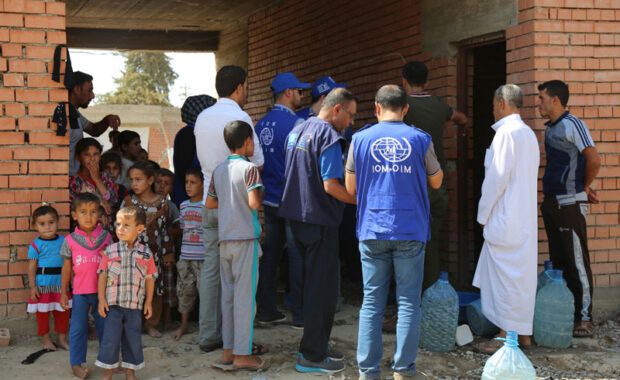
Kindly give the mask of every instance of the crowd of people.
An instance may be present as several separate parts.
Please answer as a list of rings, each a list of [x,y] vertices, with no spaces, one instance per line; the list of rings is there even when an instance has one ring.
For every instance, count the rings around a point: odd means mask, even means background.
[[[388,322],[395,326],[396,344],[392,365],[394,379],[426,378],[415,366],[419,340],[421,292],[438,278],[440,229],[447,207],[444,173],[443,131],[446,123],[467,124],[467,117],[427,91],[428,69],[417,60],[402,67],[402,83],[382,86],[375,94],[374,109],[377,122],[352,131],[359,101],[346,86],[325,75],[312,84],[299,81],[293,73],[279,73],[272,79],[273,108],[255,124],[244,110],[248,93],[246,72],[238,66],[223,66],[216,75],[217,100],[205,95],[188,97],[181,111],[185,125],[175,138],[174,173],[149,160],[136,131],[119,130],[120,118],[112,114],[93,124],[77,112],[93,99],[92,77],[79,71],[69,97],[71,137],[70,178],[71,232],[64,237],[58,233],[58,213],[50,204],[37,208],[31,218],[38,235],[29,248],[31,296],[27,311],[35,314],[44,349],[68,348],[72,371],[78,378],[87,378],[86,351],[91,319],[100,343],[96,363],[109,379],[117,368],[125,369],[128,380],[144,365],[141,332],[158,337],[171,326],[172,310],[178,310],[182,323],[172,334],[177,341],[187,332],[192,310],[198,305],[198,344],[205,353],[223,348],[218,365],[240,370],[263,370],[270,364],[260,357],[270,349],[254,341],[254,324],[278,324],[288,319],[278,307],[277,292],[282,254],[287,254],[288,290],[283,304],[291,313],[291,327],[303,330],[295,365],[296,371],[335,373],[345,369],[344,355],[329,344],[341,287],[339,239],[346,204],[356,206],[356,227],[364,295],[360,312],[357,357],[360,379],[380,379],[383,349],[382,330]],[[485,158],[485,173],[477,220],[483,227],[485,241],[472,284],[481,290],[483,314],[501,329],[500,336],[515,330],[523,346],[531,345],[538,254],[537,203],[539,148],[535,133],[519,117],[524,95],[518,85],[501,85],[493,96],[494,138]],[[567,111],[569,93],[567,84],[556,80],[539,85],[538,105],[541,116],[548,120],[545,138],[547,161],[543,182],[542,212],[554,266],[562,271],[575,299],[575,336],[592,336],[592,285],[585,220],[587,204],[599,202],[592,185],[601,163],[585,123]],[[385,320],[392,279],[395,284],[396,316]],[[96,137],[108,129],[112,148],[105,152],[97,139],[82,136],[84,131]],[[500,347],[495,339],[477,347],[490,354]],[[49,313],[54,315],[57,344],[50,339]],[[312,99],[310,106],[301,109],[303,93],[310,88]]]

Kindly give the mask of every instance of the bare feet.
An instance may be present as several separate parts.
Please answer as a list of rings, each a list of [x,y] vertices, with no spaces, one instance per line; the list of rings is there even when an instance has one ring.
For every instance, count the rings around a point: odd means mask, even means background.
[[[42,336],[42,340],[43,348],[49,350],[56,350],[56,346],[55,345],[51,340],[49,334],[47,334]]]
[[[224,349],[221,358],[221,364],[229,365],[233,363],[235,357],[233,354],[233,353],[232,349]]]
[[[147,334],[152,337],[155,338],[161,338],[162,336],[161,332],[152,326],[147,326],[146,329]]]
[[[265,368],[266,362],[259,357],[252,355],[234,355],[233,366],[237,369],[255,370],[259,370]]]
[[[178,341],[179,340],[180,340],[183,335],[187,332],[187,324],[181,324],[177,330],[175,330],[174,335],[174,339]]]
[[[58,334],[58,346],[65,350],[69,350],[69,345],[66,339],[66,334]]]
[[[126,369],[126,379],[129,380],[135,380],[137,379],[135,375],[135,370],[131,369]]]
[[[519,336],[519,346],[522,348],[526,349],[530,348],[532,344],[531,337],[532,336],[520,335]]]
[[[79,379],[86,379],[89,375],[89,370],[86,368],[84,368],[80,365],[76,365],[72,367],[72,371],[75,377]],[[110,373],[110,377],[105,377],[103,378],[110,379],[111,379],[111,375]]]

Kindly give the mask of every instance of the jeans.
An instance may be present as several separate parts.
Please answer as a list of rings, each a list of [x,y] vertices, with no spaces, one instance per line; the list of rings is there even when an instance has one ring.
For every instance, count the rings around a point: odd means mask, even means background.
[[[100,367],[107,369],[111,369],[121,367],[135,370],[143,368],[145,366],[141,339],[143,311],[140,309],[129,309],[115,305],[111,305],[105,319],[104,318],[106,334],[101,340],[99,353],[95,364]],[[122,363],[118,360],[122,352]]]
[[[92,294],[74,294],[72,300],[72,308],[69,333],[70,355],[70,363],[72,367],[86,362],[87,347],[88,339],[88,317],[89,313],[93,314],[99,342],[103,339],[104,321],[98,313],[98,294]]]
[[[416,371],[415,363],[420,335],[420,317],[421,291],[424,269],[424,243],[417,241],[366,240],[359,243],[360,248],[364,289],[364,300],[360,311],[359,324],[357,358],[361,379],[380,379],[380,367],[383,350],[382,335],[382,324],[392,273],[394,274],[396,285],[396,298],[398,306],[398,318],[396,334],[396,348],[394,356],[393,371],[412,376]]]
[[[213,210],[205,209],[203,216],[204,240],[206,254],[203,263],[200,275],[199,288],[199,332],[198,341],[199,345],[207,345],[219,343],[222,339],[221,330],[222,321],[221,308],[220,257],[218,243],[218,210]]]
[[[265,223],[265,241],[263,245],[263,255],[260,260],[259,270],[258,299],[258,306],[257,317],[260,321],[269,319],[278,313],[276,305],[276,295],[278,279],[277,272],[282,252],[285,247],[288,255],[291,308],[294,324],[303,324],[302,296],[303,282],[303,262],[298,250],[296,249],[289,223],[284,219],[277,216],[278,208],[264,205]]]
[[[294,221],[290,221],[291,230],[297,247],[304,261],[303,306],[304,330],[300,344],[299,351],[305,358],[313,362],[321,362],[327,357],[328,344],[332,329],[338,296],[340,265],[338,253],[338,227],[331,227]]]

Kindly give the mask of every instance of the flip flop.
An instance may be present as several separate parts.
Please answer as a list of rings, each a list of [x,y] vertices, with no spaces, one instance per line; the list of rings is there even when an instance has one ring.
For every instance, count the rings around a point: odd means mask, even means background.
[[[491,355],[501,348],[504,344],[503,342],[498,340],[493,339],[483,342],[482,342],[476,345],[474,345],[474,350],[478,352],[487,354]]]
[[[256,359],[260,359],[260,363],[257,365],[251,365],[237,366],[233,364],[232,367],[236,370],[258,371],[260,371],[265,370],[270,367],[266,360],[263,359],[259,357]]]
[[[594,334],[594,326],[592,322],[593,321],[582,321],[575,323],[573,331],[573,336],[576,337],[592,337]]]
[[[224,363],[215,363],[211,365],[211,367],[217,369],[227,372],[235,371],[235,369],[231,362],[230,364]]]
[[[268,348],[265,346],[261,344],[253,343],[252,346],[252,355],[259,356],[263,355],[269,352]]]
[[[28,365],[34,363],[38,358],[47,353],[57,351],[54,349],[42,349],[40,350],[35,352],[27,356],[27,358],[22,361],[21,364],[26,365]]]

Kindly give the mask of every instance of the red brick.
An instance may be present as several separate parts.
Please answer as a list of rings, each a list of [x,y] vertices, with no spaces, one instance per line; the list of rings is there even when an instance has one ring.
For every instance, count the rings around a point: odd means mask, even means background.
[[[32,190],[20,190],[15,193],[15,201],[19,203],[28,203],[37,202],[37,203],[41,202],[42,198],[42,191]]]
[[[22,30],[10,29],[10,41],[16,43],[45,43],[45,32],[41,31]]]
[[[41,61],[31,60],[9,60],[9,70],[13,72],[33,73],[44,72],[46,71],[46,67],[45,62]]]
[[[50,29],[56,29],[65,30],[65,16],[52,16],[30,15],[26,15],[24,22],[25,27],[29,28]]]
[[[25,105],[22,103],[9,103],[5,104],[5,114],[8,116],[21,116],[25,115]]]
[[[48,90],[20,89],[16,89],[15,92],[17,101],[36,102],[44,102],[48,101]]]
[[[47,31],[47,42],[51,44],[66,44],[66,33],[63,31]]]
[[[6,311],[6,316],[9,318],[23,318],[26,313],[27,309],[26,308],[26,303],[23,303],[19,304],[12,304],[6,305],[7,313]]]
[[[24,160],[26,159],[31,160],[48,160],[50,157],[50,149],[43,147],[35,147],[23,146],[14,150],[14,160]]]
[[[49,87],[54,88],[63,87],[64,75],[60,78],[61,82],[56,82],[52,80],[50,74],[28,74],[27,77],[28,87]],[[67,96],[67,90],[63,90],[65,97]]]
[[[32,103],[28,105],[28,114],[31,116],[52,116],[55,108],[57,104],[49,103]]]
[[[0,219],[0,230],[1,232],[14,231],[15,229],[15,219],[13,218],[3,218],[5,219]]]
[[[45,188],[50,187],[50,176],[27,176],[11,176],[9,179],[9,188]]]
[[[0,101],[14,101],[15,99],[15,93],[13,89],[1,88],[0,89]]]
[[[0,28],[0,41],[9,41],[10,39],[9,29],[6,29]]]
[[[22,74],[5,73],[4,75],[3,73],[3,84],[4,86],[13,87],[19,87],[24,86],[24,75]]]
[[[3,58],[4,57],[21,57],[23,52],[22,50],[22,46],[21,44],[17,44],[5,43],[6,44],[2,44],[1,49]]]
[[[29,174],[55,174],[68,173],[68,162],[48,161],[30,161],[28,165],[29,165]]]
[[[13,158],[13,148],[0,148],[0,160],[12,160]]]
[[[30,144],[37,145],[68,145],[69,141],[69,132],[64,136],[56,136],[55,133],[50,131],[51,132],[30,132]]]
[[[68,201],[69,197],[69,192],[67,188],[60,190],[46,190],[46,191],[42,193],[42,201],[49,202],[55,202]]]
[[[33,130],[44,130],[48,129],[49,125],[49,118],[33,117],[23,117],[18,120],[20,130],[26,131]]]
[[[54,53],[55,48],[47,46],[26,46],[26,57],[29,59],[47,59],[51,61],[53,59]]]
[[[46,13],[50,14],[65,15],[66,13],[65,3],[63,2],[47,2],[46,5]]]
[[[0,217],[11,217],[26,216],[30,216],[31,212],[29,204],[24,204],[17,203],[15,204],[3,205],[0,209]]]
[[[0,26],[13,27],[23,27],[24,25],[24,19],[23,15],[19,14],[1,13],[0,14]]]
[[[8,293],[8,300],[10,304],[17,303],[24,303],[28,301],[30,293],[29,289],[24,289],[20,290],[10,290]],[[8,266],[11,267],[11,265]]]
[[[4,0],[4,8],[6,12],[27,13],[45,13],[45,3],[41,1],[19,0]]]
[[[19,174],[19,163],[15,162],[0,162],[0,174]],[[2,211],[0,211],[1,215]]]
[[[65,174],[66,175],[51,175],[50,178],[50,187],[60,188],[63,187],[67,187],[69,182],[69,176]],[[68,168],[64,170],[64,173],[68,173]]]
[[[13,190],[1,190],[0,193],[0,203],[13,203],[15,200],[15,195]],[[0,258],[0,262],[2,260],[1,256]]]
[[[16,145],[23,144],[24,142],[24,134],[19,132],[8,132],[0,131],[0,145]]]
[[[0,289],[19,289],[24,287],[23,281],[22,280],[22,276],[6,276],[4,277],[0,277]]]
[[[0,130],[15,130],[15,119],[10,117],[0,117]],[[15,105],[13,104],[7,104],[6,107],[13,106]],[[12,115],[12,113],[7,112],[7,115]]]
[[[53,89],[49,91],[49,100],[53,102],[66,102],[68,99],[68,94],[67,90],[63,89]]]

